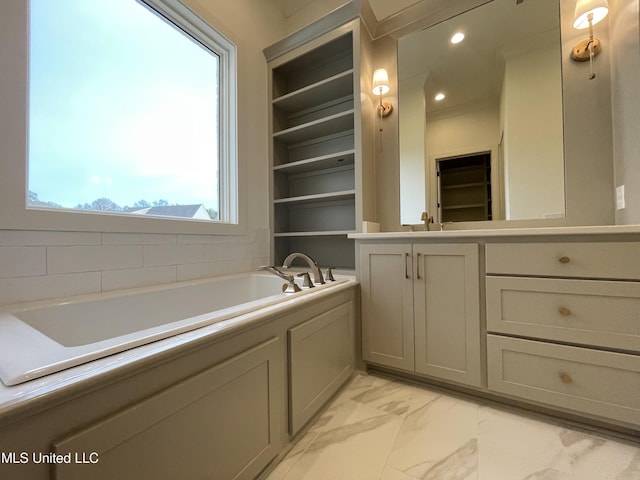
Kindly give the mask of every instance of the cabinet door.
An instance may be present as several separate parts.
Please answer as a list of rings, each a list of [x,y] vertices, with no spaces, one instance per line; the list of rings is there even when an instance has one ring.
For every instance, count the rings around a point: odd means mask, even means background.
[[[328,311],[288,330],[289,351],[290,425],[290,432],[293,436],[312,418],[331,397],[350,377],[355,368],[354,355],[354,321],[352,311],[352,303],[346,303]]]
[[[469,385],[481,386],[480,333],[479,274],[478,246],[474,244],[448,244],[446,245],[413,245],[415,266],[414,283],[415,354],[415,368],[416,372]]]
[[[360,249],[360,272],[362,315],[363,359],[370,362],[411,371],[414,367],[413,326],[413,297],[411,255],[411,245],[363,245]]]
[[[59,480],[92,479],[176,479],[251,480],[276,456],[280,447],[280,388],[282,365],[278,338],[272,338],[151,397],[53,444],[55,453],[72,456],[72,462],[54,464],[54,477]]]

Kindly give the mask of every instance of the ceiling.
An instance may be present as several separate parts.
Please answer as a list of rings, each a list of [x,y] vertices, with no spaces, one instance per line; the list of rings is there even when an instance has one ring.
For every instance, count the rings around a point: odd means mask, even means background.
[[[421,2],[423,0],[368,0],[369,3],[377,20],[380,21],[390,16],[411,6]],[[324,0],[271,0],[282,13],[285,19],[315,2],[321,2]],[[348,3],[348,0],[343,3]]]
[[[323,1],[321,0],[271,0],[275,5],[282,13],[285,18],[287,18],[299,11],[303,9],[316,1]]]
[[[433,112],[456,108],[462,105],[494,99],[499,95],[505,59],[513,55],[520,55],[532,50],[551,45],[560,48],[558,1],[526,1],[518,4],[513,0],[494,0],[494,1],[431,27],[400,38],[398,52],[398,72],[400,81],[415,77],[426,78],[427,110]],[[466,39],[459,45],[451,45],[449,39],[456,30],[466,33]],[[433,97],[438,90],[448,94],[445,102],[434,102]]]
[[[368,0],[371,7],[377,20],[380,21],[389,17],[407,8],[420,2],[422,0]]]

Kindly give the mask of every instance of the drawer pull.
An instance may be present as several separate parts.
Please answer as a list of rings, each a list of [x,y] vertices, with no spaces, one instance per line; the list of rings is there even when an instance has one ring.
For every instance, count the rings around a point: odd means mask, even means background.
[[[410,279],[408,267],[408,263],[410,255],[409,253],[405,253],[405,279]]]
[[[421,279],[420,274],[420,260],[421,254],[419,253],[417,253],[416,270],[416,279]]]
[[[570,384],[574,381],[573,380],[569,374],[563,372],[561,373],[560,374],[560,378],[564,384]]]
[[[558,311],[563,316],[570,316],[572,312],[571,311],[571,310],[565,307],[560,307]]]
[[[570,262],[570,258],[566,256],[563,256],[559,258],[558,261],[563,264],[568,264]]]

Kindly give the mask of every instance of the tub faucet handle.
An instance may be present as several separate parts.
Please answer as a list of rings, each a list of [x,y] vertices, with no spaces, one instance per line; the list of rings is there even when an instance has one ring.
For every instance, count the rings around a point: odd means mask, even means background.
[[[336,267],[328,267],[327,270],[325,277],[325,280],[328,281],[332,282],[335,281],[332,270]]]
[[[285,294],[296,293],[301,291],[302,289],[297,285],[293,279],[288,283],[283,284],[282,289]]]
[[[303,277],[303,288],[312,288],[315,286],[311,280],[310,275],[308,272],[303,272],[296,275],[299,277]]]

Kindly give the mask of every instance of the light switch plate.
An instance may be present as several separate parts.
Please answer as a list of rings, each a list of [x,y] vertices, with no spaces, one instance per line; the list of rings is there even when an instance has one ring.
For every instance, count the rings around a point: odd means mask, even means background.
[[[621,210],[625,208],[625,194],[624,185],[621,185],[616,187],[616,208],[617,210]]]

